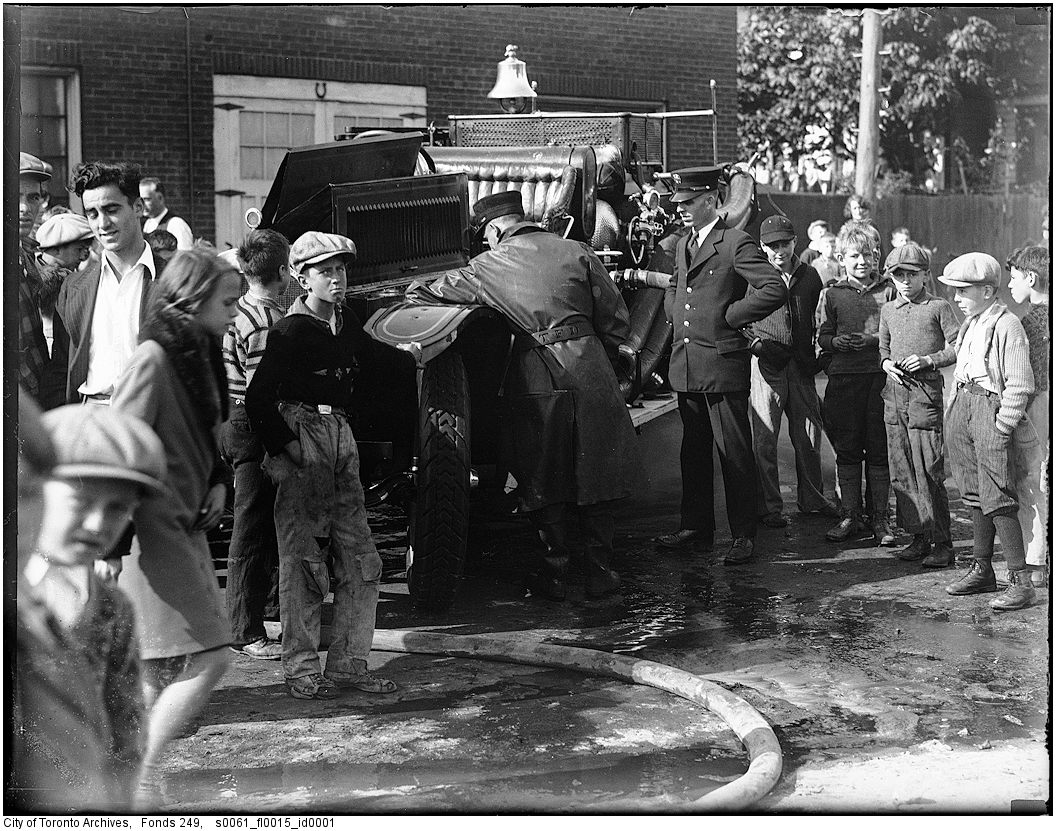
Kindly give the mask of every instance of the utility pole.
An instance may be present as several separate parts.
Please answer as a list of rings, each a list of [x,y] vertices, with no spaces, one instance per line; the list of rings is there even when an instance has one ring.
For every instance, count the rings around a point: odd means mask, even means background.
[[[882,36],[881,16],[876,9],[864,9],[862,16],[862,45],[858,134],[855,170],[855,191],[870,201],[874,200],[876,172],[879,155],[879,103],[880,51]]]

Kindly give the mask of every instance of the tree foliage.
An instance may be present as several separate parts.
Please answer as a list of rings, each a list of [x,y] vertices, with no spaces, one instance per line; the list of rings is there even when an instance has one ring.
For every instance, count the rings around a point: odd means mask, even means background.
[[[852,158],[856,148],[861,48],[860,10],[833,10],[815,7],[750,7],[746,26],[739,32],[738,55],[739,82],[738,93],[741,151],[747,157],[758,151],[796,163],[804,156],[825,162],[827,152]],[[893,7],[882,14],[884,48],[891,53],[881,58],[881,159],[888,170],[920,175],[931,166],[930,152],[934,136],[948,138],[952,112],[967,101],[988,100],[1014,92],[1015,60],[1009,22],[971,7]]]

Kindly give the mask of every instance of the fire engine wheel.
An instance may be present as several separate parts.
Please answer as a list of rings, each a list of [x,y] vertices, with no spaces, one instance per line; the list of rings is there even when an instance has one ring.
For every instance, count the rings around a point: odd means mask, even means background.
[[[422,378],[419,418],[419,451],[416,498],[411,512],[408,534],[407,568],[408,590],[413,603],[420,608],[436,611],[447,609],[455,599],[465,563],[470,487],[470,400],[467,376],[460,354],[449,349],[427,364]]]

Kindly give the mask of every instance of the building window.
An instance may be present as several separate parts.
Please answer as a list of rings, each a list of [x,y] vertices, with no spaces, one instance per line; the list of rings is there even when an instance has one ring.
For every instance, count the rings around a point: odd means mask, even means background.
[[[71,196],[66,189],[73,166],[81,161],[80,146],[79,90],[76,73],[70,70],[23,68],[20,80],[20,148],[51,164],[54,172],[48,187],[51,196],[49,205],[69,204]]]

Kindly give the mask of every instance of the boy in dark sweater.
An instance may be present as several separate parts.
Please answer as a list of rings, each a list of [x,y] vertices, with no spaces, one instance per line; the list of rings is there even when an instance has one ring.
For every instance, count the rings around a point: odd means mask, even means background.
[[[784,307],[748,327],[753,337],[750,398],[753,443],[760,486],[761,522],[771,528],[786,527],[787,521],[782,515],[783,504],[779,485],[777,443],[783,414],[787,416],[789,437],[795,453],[797,478],[797,506],[800,513],[839,517],[836,507],[824,497],[820,454],[822,434],[821,404],[813,379],[819,369],[814,349],[815,317],[822,286],[818,272],[794,255],[796,236],[791,221],[780,214],[764,219],[760,229],[760,242],[772,265],[780,272],[788,290],[788,299]]]
[[[887,378],[880,366],[879,343],[880,308],[898,295],[890,281],[879,277],[880,234],[868,223],[851,221],[843,226],[837,238],[837,256],[845,277],[822,292],[819,310],[818,346],[824,357],[832,356],[826,370],[829,377],[824,400],[824,425],[836,454],[837,476],[846,517],[826,533],[826,539],[837,542],[859,537],[867,529],[863,521],[862,496],[862,464],[864,460],[873,533],[879,545],[894,545],[895,539],[888,522],[889,474],[882,391]]]
[[[949,303],[928,293],[924,286],[930,281],[930,259],[922,247],[910,241],[891,251],[885,264],[885,275],[893,281],[899,296],[881,309],[879,334],[881,366],[888,376],[883,395],[891,482],[895,493],[899,526],[914,536],[912,542],[896,554],[902,561],[921,561],[923,567],[944,568],[953,562],[948,499],[944,483],[943,379],[939,369],[956,361],[955,345],[959,324]]]
[[[290,250],[290,270],[307,294],[295,300],[284,318],[271,328],[263,355],[246,391],[246,411],[252,428],[260,437],[266,451],[264,470],[276,485],[275,522],[278,541],[284,677],[289,693],[297,699],[336,698],[340,686],[376,693],[395,692],[394,682],[368,674],[367,660],[372,642],[382,564],[369,529],[359,473],[359,454],[349,423],[353,378],[357,369],[357,357],[370,343],[353,311],[343,304],[347,283],[347,264],[355,259],[355,243],[339,235],[310,231],[299,237]],[[334,616],[325,672],[321,672],[318,656],[322,603],[331,587],[327,559],[318,541],[329,539],[328,553],[333,562]]]

